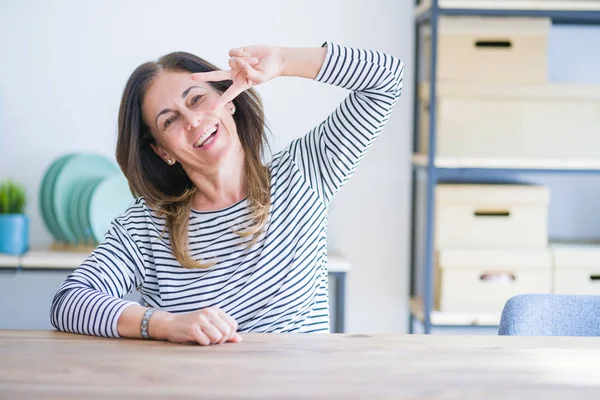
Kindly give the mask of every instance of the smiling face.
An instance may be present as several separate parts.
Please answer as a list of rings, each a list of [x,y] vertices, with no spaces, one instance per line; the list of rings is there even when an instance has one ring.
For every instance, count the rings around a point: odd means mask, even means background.
[[[232,113],[234,105],[229,103],[217,110],[211,109],[221,94],[206,83],[192,80],[190,72],[171,71],[165,70],[157,75],[145,94],[142,109],[143,119],[158,143],[152,145],[155,152],[167,162],[172,160],[180,163],[186,171],[201,172],[211,167],[218,167],[232,151],[238,151],[241,157],[241,145]]]

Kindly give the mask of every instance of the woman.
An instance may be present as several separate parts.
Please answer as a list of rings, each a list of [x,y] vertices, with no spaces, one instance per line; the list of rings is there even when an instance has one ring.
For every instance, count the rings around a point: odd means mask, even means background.
[[[202,345],[241,341],[238,332],[329,332],[326,235],[327,209],[335,193],[349,178],[385,124],[402,90],[403,63],[390,55],[328,43],[316,48],[248,47],[230,50],[230,70],[223,71],[188,53],[172,53],[155,62],[143,64],[134,71],[125,88],[120,109],[117,160],[137,200],[113,222],[105,239],[76,271],[60,286],[51,308],[51,322],[58,330],[110,337],[149,338],[180,342],[196,342]],[[262,161],[266,144],[261,103],[252,87],[280,76],[296,76],[349,89],[351,93],[326,120],[273,156],[266,166]],[[146,306],[122,299],[135,289],[139,290]]]

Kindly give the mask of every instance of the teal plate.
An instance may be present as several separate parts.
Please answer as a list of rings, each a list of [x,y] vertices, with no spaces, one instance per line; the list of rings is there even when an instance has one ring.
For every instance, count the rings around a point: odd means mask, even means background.
[[[82,198],[85,192],[84,191],[85,187],[89,185],[91,180],[95,178],[86,178],[79,180],[73,184],[72,194],[68,201],[68,220],[69,226],[75,237],[77,245],[86,245],[86,237],[84,228],[79,218],[79,208],[82,202]]]
[[[51,226],[49,214],[45,206],[45,199],[47,191],[48,184],[50,179],[49,177],[53,174],[58,167],[61,158],[53,160],[46,170],[42,178],[39,190],[38,197],[38,204],[41,217],[45,227],[50,233],[54,237],[55,233],[52,226]]]
[[[52,188],[56,179],[56,175],[60,169],[74,154],[66,154],[54,160],[48,168],[43,178],[40,191],[39,202],[43,221],[54,240],[58,242],[64,242],[65,238],[61,235],[52,206]]]
[[[89,213],[90,225],[95,240],[100,243],[105,240],[105,235],[109,229],[112,221],[120,215],[125,212],[134,199],[129,187],[128,182],[122,174],[108,177],[101,181],[93,192],[90,201]]]
[[[93,235],[90,224],[89,212],[91,197],[96,187],[104,178],[89,178],[83,188],[79,199],[77,211],[78,215],[77,219],[84,237],[86,244],[94,245],[98,244]]]
[[[77,235],[72,231],[69,221],[69,215],[70,197],[74,195],[74,189],[81,190],[81,187],[76,188],[78,181],[91,178],[100,178],[121,173],[116,164],[104,156],[95,154],[77,154],[72,157],[62,166],[57,174],[52,193],[53,205],[57,224],[60,232],[67,242],[72,243],[77,242]]]

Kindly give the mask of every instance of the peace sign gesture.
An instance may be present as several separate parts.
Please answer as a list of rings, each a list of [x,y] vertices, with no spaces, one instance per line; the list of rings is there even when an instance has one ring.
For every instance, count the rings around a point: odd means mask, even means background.
[[[282,74],[284,63],[284,58],[278,48],[267,46],[250,46],[230,50],[229,55],[230,57],[229,62],[230,70],[224,70],[196,73],[192,75],[192,79],[206,82],[213,81],[233,80],[232,84],[222,95],[212,108],[217,109],[222,106],[231,101],[241,93],[246,90],[254,86],[268,81]]]

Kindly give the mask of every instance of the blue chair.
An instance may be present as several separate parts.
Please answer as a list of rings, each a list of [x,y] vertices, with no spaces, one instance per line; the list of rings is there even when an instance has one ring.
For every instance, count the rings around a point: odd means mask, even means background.
[[[538,294],[521,294],[508,300],[502,311],[498,334],[503,335],[536,336],[600,336],[600,296],[586,295]]]

